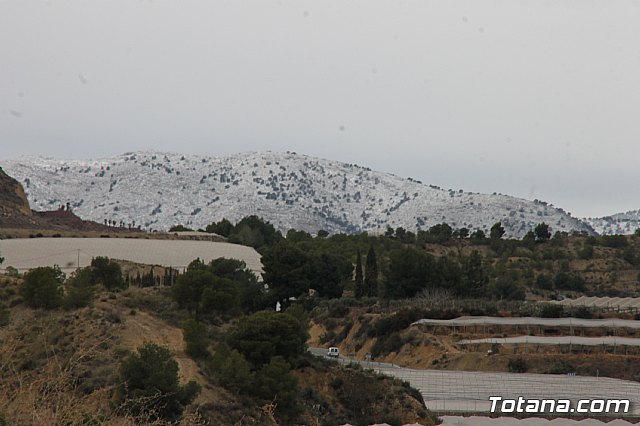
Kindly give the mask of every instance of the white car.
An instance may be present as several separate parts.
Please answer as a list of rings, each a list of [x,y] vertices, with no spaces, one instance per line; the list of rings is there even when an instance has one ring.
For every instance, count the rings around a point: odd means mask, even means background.
[[[327,352],[327,356],[331,357],[338,358],[340,353],[338,348],[336,347],[330,347]]]

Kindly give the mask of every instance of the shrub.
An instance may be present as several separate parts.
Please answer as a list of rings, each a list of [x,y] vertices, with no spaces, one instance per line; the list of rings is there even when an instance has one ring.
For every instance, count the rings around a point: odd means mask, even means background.
[[[591,310],[585,306],[581,306],[576,308],[573,310],[573,316],[577,318],[588,319],[589,319],[593,318],[593,314]]]
[[[579,258],[584,260],[588,260],[593,258],[594,254],[594,250],[593,245],[585,243],[583,247],[578,253]]]
[[[601,237],[599,242],[602,246],[614,248],[618,248],[627,247],[629,244],[627,239],[625,235],[607,235]]]
[[[31,270],[25,275],[23,284],[20,289],[20,293],[27,305],[36,308],[54,309],[61,306],[63,299],[63,287],[64,275],[58,267],[39,267]]]
[[[551,365],[547,371],[547,374],[564,374],[571,373],[576,371],[575,367],[571,364],[563,360],[557,360]]]
[[[544,318],[560,318],[564,311],[563,305],[546,303],[540,306],[539,317]]]
[[[239,297],[237,286],[233,281],[215,276],[214,274],[206,270],[195,269],[191,269],[184,274],[180,275],[172,288],[172,296],[179,306],[195,313],[197,318],[202,313],[208,310],[223,312],[229,311],[238,306],[239,301]]]
[[[291,367],[281,356],[275,356],[257,372],[255,383],[252,393],[255,396],[263,403],[275,401],[277,405],[276,412],[279,416],[289,419],[295,418],[300,411],[297,401],[298,387],[297,379],[290,373]]]
[[[273,356],[281,356],[288,362],[292,362],[306,352],[306,342],[308,337],[307,324],[303,324],[295,318],[286,313],[279,313],[271,311],[260,311],[240,320],[234,329],[227,334],[227,342],[231,348],[238,350],[251,363],[256,367],[267,364]]]
[[[573,291],[584,291],[586,288],[584,279],[576,275],[570,273],[564,272],[558,272],[554,279],[554,284],[557,289]]]
[[[0,327],[6,326],[10,324],[10,312],[4,305],[0,305]]]
[[[92,283],[92,270],[84,268],[77,271],[66,281],[66,292],[63,303],[64,307],[68,309],[78,308],[87,306],[94,300],[94,289]]]
[[[179,386],[178,370],[179,368],[168,349],[154,344],[148,343],[138,348],[138,353],[132,354],[123,361],[120,368],[120,380],[122,384],[119,389],[119,399],[124,409],[135,416],[146,415],[152,418],[160,418],[174,420],[178,418],[186,405],[190,403],[199,392],[200,387],[196,382],[192,381],[183,386]]]
[[[544,274],[540,274],[536,279],[536,286],[541,289],[546,290],[551,290],[553,287],[553,282],[550,277]]]
[[[93,283],[102,283],[108,290],[119,289],[123,289],[127,287],[127,285],[123,278],[120,265],[107,257],[97,257],[91,260],[91,266],[93,270]]]
[[[524,373],[528,370],[528,366],[526,360],[520,357],[517,358],[511,359],[510,359],[508,363],[508,366],[509,372],[516,373]]]
[[[394,331],[393,333],[385,337],[380,337],[372,347],[371,352],[372,356],[376,357],[383,356],[392,352],[396,352],[400,350],[404,343],[399,333]]]
[[[193,319],[188,319],[183,324],[183,337],[185,344],[185,352],[190,356],[194,358],[204,358],[209,354],[207,349],[208,345],[207,330],[206,325]]]
[[[251,391],[254,381],[255,375],[252,370],[252,366],[238,350],[232,350],[228,345],[222,343],[217,346],[216,352],[208,366],[216,375],[224,387],[239,394],[247,394]]]

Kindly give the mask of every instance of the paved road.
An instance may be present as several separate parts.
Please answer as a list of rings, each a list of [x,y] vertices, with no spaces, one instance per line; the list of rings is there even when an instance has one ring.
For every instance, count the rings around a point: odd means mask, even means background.
[[[504,398],[516,399],[520,396],[529,399],[569,399],[573,401],[580,399],[631,399],[632,414],[640,416],[640,382],[627,381],[616,379],[561,375],[450,371],[436,370],[419,370],[404,368],[391,364],[351,360],[341,357],[339,361],[345,363],[356,362],[367,368],[405,380],[420,391],[428,408],[435,411],[488,412],[490,408],[489,396],[500,396]],[[311,348],[309,352],[321,356],[326,356],[326,349]]]

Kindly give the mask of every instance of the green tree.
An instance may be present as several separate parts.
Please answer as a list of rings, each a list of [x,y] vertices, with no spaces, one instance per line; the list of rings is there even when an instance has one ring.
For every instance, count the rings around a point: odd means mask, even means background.
[[[212,283],[203,290],[200,303],[200,312],[204,313],[212,311],[219,313],[230,312],[239,305],[239,290],[237,284],[233,281],[224,278],[214,277]]]
[[[64,275],[58,266],[52,267],[40,267],[30,270],[24,277],[24,281],[20,289],[20,294],[28,305],[35,308],[55,309],[61,306],[63,299],[63,289]]]
[[[205,231],[208,233],[214,233],[225,237],[229,237],[234,230],[234,226],[231,222],[224,218],[218,222],[211,223],[210,225],[206,226]]]
[[[477,229],[470,235],[470,239],[473,243],[478,244],[479,244],[484,242],[486,238],[485,232],[481,229]]]
[[[253,365],[257,368],[267,363],[275,356],[282,356],[287,362],[293,362],[306,352],[306,342],[308,338],[308,327],[289,314],[270,311],[261,311],[241,319],[238,323],[227,335],[226,341],[231,348],[237,350]]]
[[[457,234],[458,238],[463,239],[465,239],[469,237],[470,233],[469,229],[465,227],[459,229]]]
[[[352,279],[353,266],[350,261],[337,254],[328,254],[324,253],[311,258],[310,273],[310,286],[317,291],[320,297],[333,298],[338,298],[342,296],[345,281]]]
[[[194,319],[188,319],[182,323],[183,333],[183,339],[185,343],[185,352],[193,358],[205,358],[209,355],[208,350],[208,343],[207,328],[205,324]]]
[[[301,412],[297,402],[298,388],[297,378],[291,374],[291,367],[282,356],[275,356],[257,372],[253,394],[258,397],[261,403],[266,403],[274,401],[276,404],[276,414],[288,420],[296,417]]]
[[[169,232],[186,232],[193,231],[193,229],[186,227],[181,224],[177,224],[179,225],[172,226],[169,230]]]
[[[92,270],[89,268],[83,268],[74,272],[65,284],[66,289],[63,304],[66,309],[73,309],[88,306],[93,301],[95,293],[92,282],[93,276]]]
[[[168,349],[154,344],[148,343],[138,348],[137,353],[132,354],[123,361],[120,368],[120,385],[118,399],[121,405],[135,416],[139,415],[174,420],[180,416],[185,406],[191,402],[200,391],[200,387],[196,382],[192,381],[182,387],[179,383],[178,365]]]
[[[594,255],[594,248],[592,244],[589,244],[585,242],[585,243],[582,247],[578,252],[578,255],[580,259],[587,260],[593,259]]]
[[[269,222],[257,216],[253,215],[244,218],[236,224],[233,231],[229,236],[229,241],[250,246],[260,250],[263,246],[271,246],[282,240],[283,238],[280,232],[276,230],[274,226]]]
[[[463,259],[462,272],[463,285],[458,294],[470,297],[480,297],[484,295],[488,281],[488,277],[483,264],[482,257],[477,250],[473,250],[471,254]]]
[[[172,287],[171,292],[174,299],[180,307],[194,313],[198,319],[203,314],[213,311],[221,313],[230,311],[237,307],[239,303],[239,292],[237,286],[233,281],[223,278],[217,277],[208,270],[190,269],[178,277],[175,284]]]
[[[253,371],[253,367],[239,351],[230,348],[226,343],[223,342],[218,344],[214,355],[208,365],[218,378],[224,387],[234,392],[245,395],[250,393],[254,387],[255,375]]]
[[[495,240],[500,239],[504,236],[505,232],[505,228],[502,226],[501,222],[497,222],[491,227],[490,232],[490,239]]]
[[[355,272],[355,286],[354,284],[355,289],[354,293],[356,298],[361,298],[364,294],[363,270],[362,265],[362,260],[360,251],[358,248],[357,252]]]
[[[307,254],[286,241],[282,241],[271,247],[266,250],[262,257],[264,282],[269,286],[269,297],[273,303],[279,302],[286,307],[289,303],[291,297],[298,297],[307,293],[310,287],[310,260]]]
[[[525,235],[522,240],[524,246],[532,250],[535,244],[536,237],[534,232],[530,230]]]
[[[429,242],[431,242],[439,244],[443,244],[447,242],[452,238],[453,234],[453,230],[449,224],[445,223],[437,224],[429,228],[428,232],[429,238]]]
[[[238,290],[239,304],[244,312],[253,312],[265,308],[265,294],[263,284],[259,282],[257,276],[250,270],[246,267],[246,263],[240,260],[223,258],[219,258],[212,261],[208,266],[208,270],[218,277],[230,280],[235,283]]]
[[[316,235],[317,235],[318,238],[325,238],[329,236],[329,232],[321,229],[321,230],[318,231]]]
[[[537,242],[543,242],[548,241],[551,237],[550,226],[543,222],[539,224],[534,228],[534,232],[536,239]]]
[[[426,287],[434,285],[436,281],[435,264],[433,257],[422,250],[418,250],[413,248],[397,249],[391,252],[389,256],[389,266],[388,275],[385,279],[385,292],[384,296],[386,299],[405,298],[412,297]]]
[[[367,254],[365,266],[364,287],[364,295],[370,297],[374,297],[378,295],[378,267],[376,255],[373,245],[371,245]]]
[[[92,258],[91,265],[93,272],[93,283],[101,283],[109,290],[126,288],[126,283],[123,278],[120,265],[107,257],[99,257]]]
[[[545,290],[549,290],[553,289],[553,283],[552,279],[548,276],[544,274],[541,274],[537,276],[536,281],[535,283],[538,288]]]
[[[201,310],[201,306],[202,294],[205,288],[212,286],[215,276],[210,272],[205,270],[189,269],[186,272],[178,277],[175,284],[171,287],[171,292],[174,299],[178,304],[180,308],[184,308],[191,312],[195,312],[197,317]]]

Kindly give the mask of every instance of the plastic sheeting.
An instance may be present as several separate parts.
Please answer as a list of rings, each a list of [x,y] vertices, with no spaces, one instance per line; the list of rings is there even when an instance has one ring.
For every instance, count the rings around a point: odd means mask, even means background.
[[[640,298],[633,298],[629,297],[625,298],[613,297],[590,297],[582,296],[575,299],[567,299],[560,301],[552,301],[551,303],[560,304],[564,306],[578,307],[582,306],[589,307],[620,309],[640,309]]]
[[[633,423],[619,419],[608,422],[595,419],[584,419],[580,420],[563,418],[558,418],[550,420],[543,418],[530,418],[520,419],[504,417],[497,418],[493,418],[477,416],[464,417],[454,416],[441,416],[443,422],[441,426],[535,426],[600,426],[604,425],[609,426],[629,426]]]
[[[627,338],[611,336],[597,337],[565,336],[518,336],[506,338],[490,338],[466,340],[460,340],[457,344],[463,345],[487,343],[508,345],[509,344],[565,345],[588,346],[597,346],[601,345],[614,346],[640,346],[640,338]]]
[[[544,326],[567,327],[602,328],[625,328],[640,329],[640,321],[633,320],[611,319],[592,319],[570,318],[548,318],[526,317],[500,317],[478,316],[465,316],[449,320],[427,319],[421,319],[412,324],[417,324],[445,326],[476,326],[489,325],[522,326]]]

